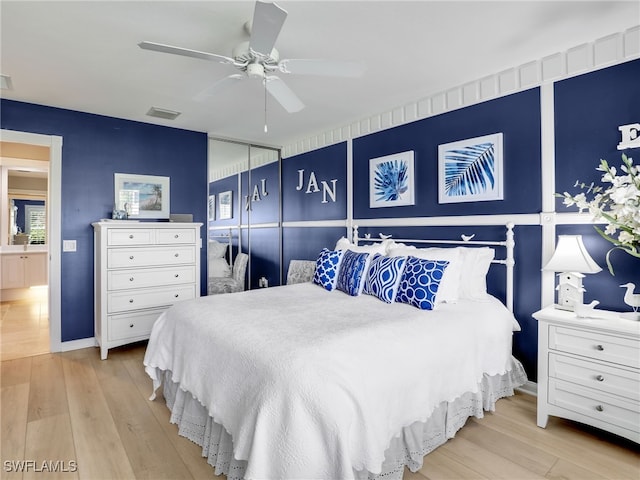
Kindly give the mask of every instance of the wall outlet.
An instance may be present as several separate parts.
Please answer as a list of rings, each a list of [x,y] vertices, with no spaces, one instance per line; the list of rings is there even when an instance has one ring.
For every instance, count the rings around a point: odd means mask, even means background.
[[[76,247],[76,240],[63,240],[63,252],[76,252],[77,248]]]

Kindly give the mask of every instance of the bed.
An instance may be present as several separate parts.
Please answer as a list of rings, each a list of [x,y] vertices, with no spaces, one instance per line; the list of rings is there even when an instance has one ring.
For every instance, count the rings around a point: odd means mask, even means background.
[[[331,256],[343,251],[342,274],[353,259],[369,258],[363,267],[362,285],[355,285],[351,277],[335,280],[341,288],[327,288],[318,277],[312,282],[202,298],[178,303],[168,310],[155,322],[144,359],[145,369],[153,381],[154,393],[162,384],[164,396],[180,434],[199,444],[216,473],[230,478],[291,479],[402,478],[405,465],[414,472],[422,466],[423,457],[456,433],[470,416],[482,417],[484,411],[493,410],[497,399],[509,395],[527,380],[521,365],[511,354],[512,333],[520,329],[509,308],[487,293],[477,298],[465,296],[436,302],[438,289],[445,293],[445,275],[456,262],[446,257],[453,251],[475,250],[472,245],[450,249],[420,249],[380,239],[375,246],[362,247],[355,242],[346,249],[325,249]],[[407,302],[387,301],[375,289],[374,260],[380,263],[406,263],[395,293],[400,296],[410,265],[434,265],[439,281],[430,310],[416,307],[413,293]],[[509,226],[507,240],[493,244],[507,246],[506,260],[491,260],[513,268],[513,232]],[[324,269],[319,254],[316,278]]]

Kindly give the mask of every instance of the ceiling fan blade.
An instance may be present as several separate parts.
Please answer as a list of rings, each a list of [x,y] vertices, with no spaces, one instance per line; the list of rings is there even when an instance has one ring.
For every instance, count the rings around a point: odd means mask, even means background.
[[[246,76],[242,74],[234,74],[226,77],[216,82],[205,89],[194,97],[194,100],[199,101],[203,101],[225,89],[234,84],[246,78]]]
[[[268,56],[273,49],[277,38],[281,30],[287,15],[286,11],[274,3],[269,3],[257,1],[255,6],[251,29],[251,34],[249,46],[252,51]]]
[[[235,60],[229,57],[195,50],[172,46],[153,42],[143,41],[138,44],[139,47],[143,49],[148,50],[179,55],[188,57],[214,61],[226,64],[235,64]]]
[[[365,65],[361,62],[341,61],[314,59],[286,59],[279,62],[279,70],[284,73],[307,75],[346,77],[359,77],[363,75],[365,70]]]
[[[282,106],[287,112],[292,113],[298,112],[304,108],[304,105],[294,92],[279,78],[274,76],[266,77],[266,89]]]

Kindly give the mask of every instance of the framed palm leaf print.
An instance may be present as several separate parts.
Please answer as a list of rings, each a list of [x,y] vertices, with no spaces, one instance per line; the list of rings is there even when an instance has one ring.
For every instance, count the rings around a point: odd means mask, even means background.
[[[503,199],[503,133],[498,133],[440,145],[438,151],[439,184],[438,185],[439,203],[450,203],[501,200]]]
[[[407,205],[414,205],[415,201],[414,182],[414,151],[408,151],[382,157],[370,159],[369,186],[370,208],[389,207]]]

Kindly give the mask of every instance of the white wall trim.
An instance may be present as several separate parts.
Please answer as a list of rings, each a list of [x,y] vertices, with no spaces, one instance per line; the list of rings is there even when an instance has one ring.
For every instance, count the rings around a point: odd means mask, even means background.
[[[537,397],[537,383],[531,381],[527,381],[525,384],[518,388],[516,388],[516,390],[525,394],[531,395]]]
[[[59,351],[64,352],[81,349],[93,347],[97,347],[98,345],[97,341],[96,341],[95,337],[86,338],[72,341],[61,342]]]
[[[552,55],[508,69],[420,99],[405,105],[361,119],[355,119],[347,124],[291,141],[282,147],[282,159],[287,158],[330,145],[439,114],[465,107],[510,94],[586,73],[635,59],[640,57],[640,24],[621,32],[615,33]]]

